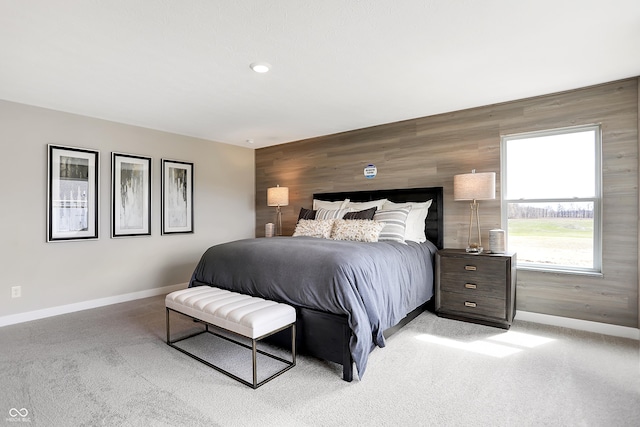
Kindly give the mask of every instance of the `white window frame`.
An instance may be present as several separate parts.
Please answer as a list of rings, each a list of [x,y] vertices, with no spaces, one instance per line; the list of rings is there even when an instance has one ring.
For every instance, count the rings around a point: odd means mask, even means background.
[[[509,203],[538,203],[589,202],[593,202],[593,268],[588,268],[572,266],[555,265],[551,266],[538,263],[524,263],[518,262],[518,269],[594,275],[602,276],[602,142],[601,125],[597,124],[586,125],[506,135],[501,136],[501,222],[508,239],[508,209]],[[595,131],[595,196],[588,198],[574,198],[562,199],[558,198],[544,199],[507,199],[508,190],[507,173],[507,145],[509,141],[588,131]]]

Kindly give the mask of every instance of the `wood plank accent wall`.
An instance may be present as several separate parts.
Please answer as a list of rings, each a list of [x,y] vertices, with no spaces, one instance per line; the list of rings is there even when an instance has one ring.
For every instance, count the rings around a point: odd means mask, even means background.
[[[452,186],[453,175],[472,171],[497,173],[497,200],[480,202],[483,240],[488,241],[488,229],[501,227],[500,196],[500,137],[504,135],[596,123],[603,127],[603,277],[519,270],[517,287],[517,309],[527,311],[638,328],[639,323],[638,260],[638,150],[639,96],[638,77],[581,89],[388,124],[269,147],[256,150],[256,236],[264,236],[264,224],[275,220],[275,208],[266,207],[266,189],[277,184],[290,188],[290,205],[282,208],[284,234],[292,234],[300,207],[311,208],[313,192],[444,186],[445,246],[455,248],[466,247],[469,203],[453,201]],[[378,175],[373,179],[365,179],[363,168],[370,163],[377,165]]]

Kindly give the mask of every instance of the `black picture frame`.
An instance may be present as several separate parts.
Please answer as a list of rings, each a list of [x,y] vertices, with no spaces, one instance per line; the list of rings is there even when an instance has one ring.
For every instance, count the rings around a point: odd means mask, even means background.
[[[194,229],[194,214],[193,205],[194,183],[194,164],[190,162],[162,159],[161,162],[162,199],[161,204],[161,235],[193,233]]]
[[[111,238],[142,236],[151,236],[151,176],[152,158],[145,156],[112,152],[111,161],[112,172],[111,193]]]
[[[48,144],[47,149],[47,242],[58,242],[84,240],[94,240],[99,238],[99,151],[90,149]]]

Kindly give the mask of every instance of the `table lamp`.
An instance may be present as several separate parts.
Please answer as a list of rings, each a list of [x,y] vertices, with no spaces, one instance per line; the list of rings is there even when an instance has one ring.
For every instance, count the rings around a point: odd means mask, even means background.
[[[267,193],[267,206],[277,206],[276,235],[282,235],[282,231],[281,206],[287,206],[289,203],[289,191],[288,187],[281,187],[278,185],[275,187],[268,188]]]
[[[479,205],[478,200],[484,200],[495,199],[495,172],[476,173],[474,168],[473,173],[456,175],[454,177],[454,200],[458,201],[471,200],[470,207],[470,216],[468,240],[466,251],[470,253],[481,253],[483,250],[481,239],[481,235],[479,215]],[[474,217],[477,230],[477,241],[472,241],[472,231],[474,224]]]

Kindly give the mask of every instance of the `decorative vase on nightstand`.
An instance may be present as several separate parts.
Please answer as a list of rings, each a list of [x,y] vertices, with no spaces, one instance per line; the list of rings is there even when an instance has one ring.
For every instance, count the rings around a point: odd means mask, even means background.
[[[505,231],[501,229],[493,229],[489,231],[489,249],[491,253],[500,254],[505,253]]]
[[[265,224],[265,237],[273,237],[274,233],[274,223],[269,223]]]

